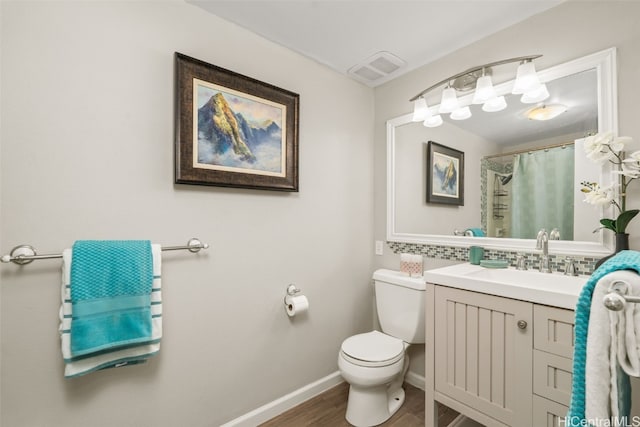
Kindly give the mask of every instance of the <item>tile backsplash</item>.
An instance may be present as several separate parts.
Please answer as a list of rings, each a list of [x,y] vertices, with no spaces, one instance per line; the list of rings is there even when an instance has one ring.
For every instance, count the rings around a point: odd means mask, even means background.
[[[429,258],[443,259],[464,262],[468,261],[469,248],[465,247],[459,247],[397,242],[387,242],[387,244],[395,254],[406,253],[419,254]],[[551,267],[555,271],[564,273],[565,261],[568,257],[574,259],[579,275],[590,275],[595,268],[595,263],[601,258],[558,254],[549,254]],[[492,259],[507,260],[510,266],[515,267],[517,254],[522,254],[525,258],[528,268],[532,270],[536,269],[539,264],[541,254],[489,249],[485,248],[484,255],[484,259]]]

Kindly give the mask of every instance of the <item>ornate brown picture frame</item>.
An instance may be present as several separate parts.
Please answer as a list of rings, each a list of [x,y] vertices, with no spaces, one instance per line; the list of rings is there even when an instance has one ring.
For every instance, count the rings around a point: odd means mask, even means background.
[[[294,93],[176,52],[175,56],[176,76],[176,98],[175,183],[205,185],[298,192],[298,155],[299,95]]]

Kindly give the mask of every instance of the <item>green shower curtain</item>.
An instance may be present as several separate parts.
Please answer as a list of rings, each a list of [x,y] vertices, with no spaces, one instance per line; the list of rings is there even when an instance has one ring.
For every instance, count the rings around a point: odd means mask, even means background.
[[[573,240],[574,196],[574,148],[572,144],[563,148],[556,148],[520,154],[515,156],[512,183],[511,236],[517,238],[534,239],[541,228],[545,228],[549,232],[554,228],[559,229],[561,240]]]

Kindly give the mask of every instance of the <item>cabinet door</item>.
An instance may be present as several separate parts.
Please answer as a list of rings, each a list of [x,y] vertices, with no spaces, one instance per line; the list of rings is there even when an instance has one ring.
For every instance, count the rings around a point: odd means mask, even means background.
[[[505,424],[520,427],[531,427],[532,412],[532,304],[520,301],[440,286],[435,286],[435,317],[437,325],[441,325],[435,332],[435,386],[436,390]]]

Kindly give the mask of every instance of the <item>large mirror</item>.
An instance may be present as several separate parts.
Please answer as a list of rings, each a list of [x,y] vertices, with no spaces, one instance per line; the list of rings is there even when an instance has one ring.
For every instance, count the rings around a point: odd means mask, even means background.
[[[507,96],[507,104],[519,106],[499,113],[474,112],[473,120],[447,121],[437,128],[428,128],[413,120],[410,113],[387,121],[387,239],[391,241],[458,246],[481,245],[488,248],[526,251],[535,248],[535,233],[538,228],[558,229],[559,240],[551,241],[550,249],[556,253],[601,256],[610,252],[611,243],[609,234],[595,231],[599,218],[610,213],[583,203],[580,181],[596,181],[606,185],[611,179],[610,169],[586,160],[582,147],[583,137],[593,132],[617,131],[615,49],[609,49],[537,72],[541,80],[546,83],[551,95],[548,101],[569,103],[562,119],[536,122],[524,118],[523,112],[532,106],[519,103],[518,97],[508,98],[513,82],[505,82],[496,86],[497,93]],[[428,140],[464,152],[464,206],[457,206],[426,203],[426,159]],[[538,178],[529,178],[534,186],[527,188],[520,179],[513,180],[513,170],[523,171],[529,162],[545,165],[547,171],[542,174],[551,181],[544,183]],[[554,214],[540,226],[524,216],[534,209],[542,209]],[[454,235],[468,229],[483,229],[488,237],[475,237]],[[471,102],[460,96],[461,102]],[[550,170],[559,173],[552,177]]]

